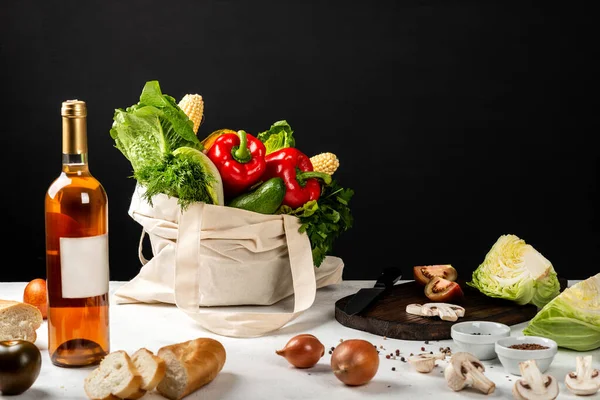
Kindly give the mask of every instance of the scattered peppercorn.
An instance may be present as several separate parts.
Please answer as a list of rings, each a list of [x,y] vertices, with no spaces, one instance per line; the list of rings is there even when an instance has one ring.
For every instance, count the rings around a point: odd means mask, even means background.
[[[427,345],[428,343],[429,345],[429,341],[427,339],[424,343]]]
[[[329,354],[332,354],[332,351],[330,349]]]
[[[392,367],[391,370],[394,371],[397,369],[394,367]]]
[[[400,359],[402,362],[406,362],[406,361],[405,357],[401,357]]]
[[[396,349],[395,353],[397,357],[398,356],[400,355],[400,350]]]
[[[385,359],[390,359],[390,356],[388,355],[384,356],[387,358]]]

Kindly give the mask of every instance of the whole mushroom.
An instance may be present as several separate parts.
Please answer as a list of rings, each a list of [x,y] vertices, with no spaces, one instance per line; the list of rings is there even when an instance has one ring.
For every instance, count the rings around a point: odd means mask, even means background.
[[[592,368],[592,358],[591,354],[586,356],[576,356],[576,371],[566,375],[565,380],[565,384],[568,390],[577,395],[592,395],[596,393],[600,390],[600,370]]]
[[[444,375],[447,383],[450,388],[455,391],[459,391],[467,387],[471,387],[485,394],[491,394],[495,389],[495,383],[484,375],[485,368],[478,358],[467,352],[458,352],[453,355],[444,371]]]
[[[559,393],[559,389],[557,381],[550,375],[541,373],[535,360],[529,360],[518,363],[522,378],[516,381],[512,390],[514,398],[520,400],[552,400],[556,399]]]

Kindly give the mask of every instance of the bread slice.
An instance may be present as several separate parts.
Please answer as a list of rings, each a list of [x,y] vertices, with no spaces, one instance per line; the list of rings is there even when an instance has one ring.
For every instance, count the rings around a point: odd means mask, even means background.
[[[212,381],[222,369],[226,360],[226,351],[220,342],[209,338],[199,338],[193,340],[166,346],[159,349],[157,355],[165,361],[166,367],[166,375],[156,388],[159,393],[170,400],[179,400]]]
[[[165,362],[159,357],[155,355],[149,350],[145,348],[141,348],[131,355],[131,359],[142,379],[142,383],[141,388],[146,391],[154,390],[159,383],[163,378],[165,376],[166,368]]]
[[[147,392],[141,388],[142,383],[142,379],[128,354],[124,351],[119,350],[112,352],[105,356],[97,368],[92,371],[84,380],[84,389],[88,397],[93,400],[137,399],[143,396]]]
[[[37,338],[36,330],[41,326],[43,319],[42,314],[38,308],[27,303],[9,300],[0,300],[0,341],[9,340],[25,340],[34,343]]]

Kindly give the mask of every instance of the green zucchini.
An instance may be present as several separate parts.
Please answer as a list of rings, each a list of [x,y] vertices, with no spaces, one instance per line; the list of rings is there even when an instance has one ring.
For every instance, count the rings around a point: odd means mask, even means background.
[[[286,189],[282,178],[278,177],[274,177],[262,183],[256,188],[249,192],[239,195],[230,201],[227,206],[246,210],[264,214],[273,214],[278,210],[282,203],[285,195]]]

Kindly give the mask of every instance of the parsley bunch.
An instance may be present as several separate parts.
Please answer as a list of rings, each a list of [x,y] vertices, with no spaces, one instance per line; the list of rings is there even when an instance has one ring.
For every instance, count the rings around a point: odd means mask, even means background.
[[[309,238],[312,250],[313,262],[316,267],[320,266],[327,255],[332,254],[333,244],[338,237],[344,232],[351,228],[353,224],[353,217],[349,207],[349,203],[354,193],[353,189],[344,188],[340,186],[334,179],[331,184],[323,186],[323,191],[318,200],[309,201],[302,207],[296,209],[292,209],[287,206],[282,206],[277,213],[297,216],[301,222],[300,233],[306,232]]]

